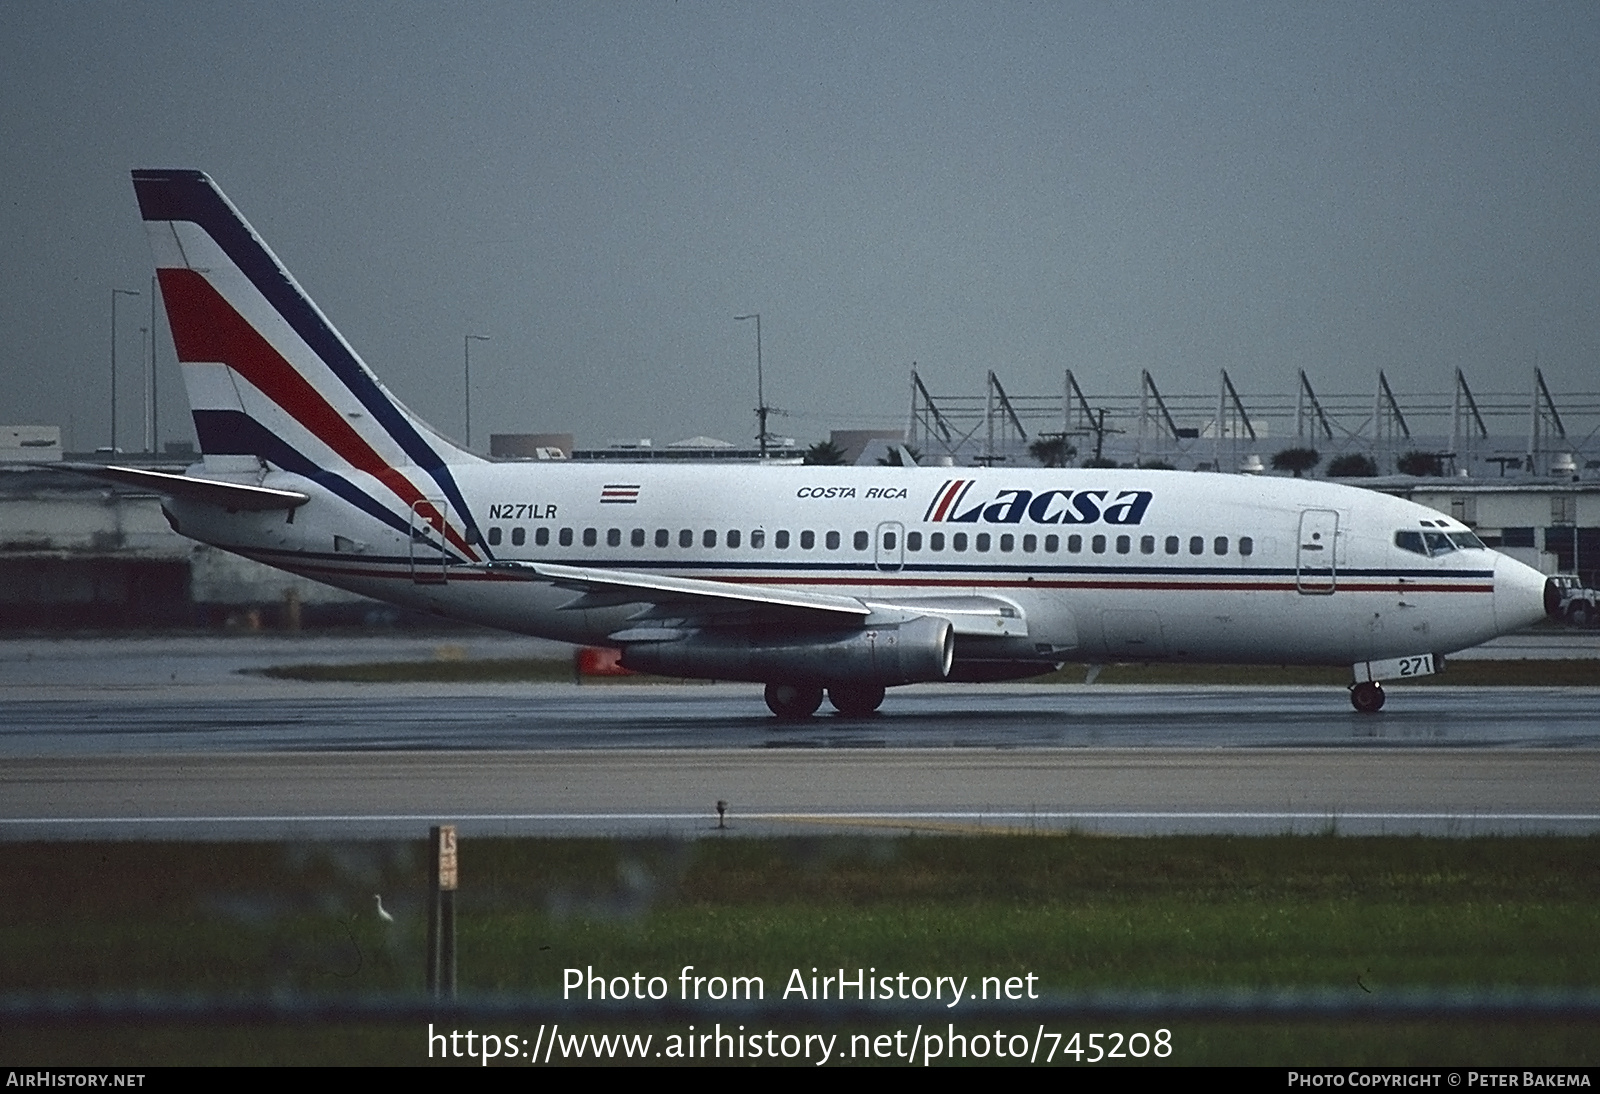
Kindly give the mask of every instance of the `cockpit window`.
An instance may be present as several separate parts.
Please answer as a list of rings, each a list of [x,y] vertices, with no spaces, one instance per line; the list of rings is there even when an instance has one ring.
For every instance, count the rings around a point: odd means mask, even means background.
[[[1455,546],[1447,535],[1441,532],[1424,532],[1423,536],[1430,556],[1436,556],[1448,553],[1455,550]]]
[[[1405,530],[1397,532],[1394,539],[1395,545],[1404,550],[1429,557],[1437,557],[1459,549],[1484,548],[1484,543],[1471,533],[1449,533],[1430,531],[1421,532]]]
[[[1422,533],[1415,531],[1400,531],[1395,534],[1395,545],[1404,550],[1426,556],[1428,552],[1423,540]]]

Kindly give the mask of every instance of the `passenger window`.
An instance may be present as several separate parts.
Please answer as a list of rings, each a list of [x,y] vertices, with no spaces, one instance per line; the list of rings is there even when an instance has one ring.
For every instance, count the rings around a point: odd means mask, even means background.
[[[497,546],[501,544],[502,540],[502,529],[496,525],[488,529],[487,541],[490,546]]]
[[[786,530],[780,530],[775,533],[774,543],[776,548],[781,550],[788,549],[790,545],[790,533]]]
[[[987,533],[978,533],[975,538],[975,550],[982,552],[989,551],[991,544],[991,536]]]
[[[1077,534],[1068,535],[1067,544],[1068,553],[1079,553],[1082,551],[1083,541],[1082,536]]]
[[[868,550],[870,544],[870,539],[869,534],[865,531],[856,531],[853,538],[854,548],[858,551]]]
[[[810,530],[805,530],[800,533],[799,542],[800,549],[810,550],[815,548],[815,533]]]
[[[839,532],[830,530],[826,533],[825,540],[826,546],[828,550],[835,550],[839,549],[841,540]]]
[[[1047,553],[1056,553],[1059,548],[1059,536],[1052,534],[1046,536],[1044,542],[1044,548]]]
[[[1202,555],[1204,551],[1204,538],[1200,536],[1192,536],[1189,542],[1189,554],[1197,556]]]
[[[929,551],[938,552],[943,550],[945,546],[945,534],[941,532],[936,532],[929,535]]]
[[[886,551],[893,551],[896,549],[897,537],[895,532],[888,531],[883,534],[883,546]]]
[[[607,545],[611,547],[620,547],[622,540],[622,534],[620,528],[612,528],[607,530]]]
[[[590,527],[583,530],[583,545],[587,547],[592,547],[597,545],[598,539],[597,529]]]
[[[1036,535],[1031,534],[1023,535],[1022,545],[1024,552],[1032,553],[1036,551],[1038,542]]]
[[[703,532],[702,543],[705,548],[714,548],[717,544],[717,531],[708,529]]]
[[[1253,554],[1253,541],[1252,537],[1245,536],[1240,538],[1238,542],[1238,551],[1241,556],[1249,556]]]
[[[644,547],[646,543],[646,533],[644,529],[640,528],[636,528],[632,530],[630,538],[631,545],[636,548]]]
[[[764,547],[765,539],[765,534],[763,529],[751,530],[750,537],[750,548],[759,550]]]
[[[922,533],[918,532],[911,532],[907,534],[906,543],[907,549],[911,551],[920,551],[922,544]]]
[[[558,537],[559,545],[563,547],[568,547],[572,545],[573,541],[573,529],[569,527],[563,527],[559,532]]]
[[[951,536],[952,551],[963,552],[967,549],[968,543],[968,537],[966,533],[956,533]]]
[[[1168,536],[1165,538],[1164,549],[1166,554],[1171,555],[1179,554],[1180,546],[1179,536]]]
[[[665,548],[669,546],[670,542],[670,532],[666,529],[657,529],[654,536],[654,543],[657,548]]]
[[[1091,545],[1092,551],[1097,554],[1101,554],[1105,553],[1107,541],[1105,535],[1096,535],[1092,538]]]
[[[1116,551],[1120,554],[1126,554],[1130,553],[1131,547],[1131,537],[1127,535],[1119,535],[1116,540]]]
[[[515,546],[521,546],[525,544],[526,540],[526,529],[520,526],[513,529],[511,533],[511,543]]]
[[[739,530],[729,530],[726,535],[726,546],[731,549],[736,549],[740,546],[741,538],[741,534]]]
[[[685,549],[692,548],[694,540],[694,535],[692,529],[680,529],[678,540],[679,547]]]
[[[1155,536],[1146,535],[1141,537],[1140,546],[1141,553],[1147,555],[1155,554]]]
[[[1215,537],[1213,544],[1213,551],[1215,555],[1224,556],[1228,554],[1228,548],[1229,544],[1228,537]]]
[[[1015,538],[1012,534],[1001,534],[998,548],[1003,552],[1010,552],[1014,550]]]
[[[548,527],[541,526],[535,530],[535,542],[537,546],[543,547],[548,545],[550,540],[550,531]]]

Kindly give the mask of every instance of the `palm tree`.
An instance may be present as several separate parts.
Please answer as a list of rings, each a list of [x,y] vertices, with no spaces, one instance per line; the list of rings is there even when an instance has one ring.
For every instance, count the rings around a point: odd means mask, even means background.
[[[1375,477],[1378,473],[1377,463],[1369,456],[1358,453],[1350,453],[1331,460],[1326,469],[1326,474],[1331,477]]]
[[[1279,451],[1271,458],[1271,465],[1274,470],[1288,470],[1297,478],[1303,477],[1304,473],[1315,467],[1320,460],[1320,454],[1314,449],[1306,447],[1295,447]]]
[[[877,459],[876,463],[880,466],[908,466],[902,458],[902,449],[910,458],[911,462],[910,466],[915,466],[920,463],[921,453],[916,449],[905,445],[891,446],[886,455]]]
[[[1439,454],[1414,450],[1407,452],[1397,459],[1397,469],[1403,474],[1421,477],[1438,477],[1443,475],[1443,460]]]
[[[810,446],[807,450],[803,460],[804,465],[825,466],[837,466],[846,464],[846,453],[830,440],[824,440]]]
[[[1046,435],[1038,438],[1028,446],[1029,455],[1043,467],[1052,468],[1066,467],[1068,463],[1076,454],[1076,448],[1069,443],[1063,435]]]

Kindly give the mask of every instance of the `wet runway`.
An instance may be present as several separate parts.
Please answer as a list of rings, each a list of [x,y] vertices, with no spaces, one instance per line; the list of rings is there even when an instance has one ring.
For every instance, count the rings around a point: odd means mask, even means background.
[[[416,836],[431,823],[455,821],[465,833],[703,834],[714,832],[714,802],[728,800],[735,832],[1075,829],[1112,832],[1598,832],[1600,821],[1600,695],[1578,688],[1393,688],[1387,709],[1374,717],[1354,714],[1342,688],[1045,685],[921,686],[893,690],[879,716],[852,721],[825,713],[797,726],[774,721],[751,685],[372,685],[292,683],[238,675],[237,667],[311,660],[306,644],[158,641],[140,648],[114,642],[26,649],[0,642],[0,838],[230,838]],[[372,661],[371,647],[330,644],[321,655]],[[383,659],[416,657],[406,640]]]
[[[804,723],[780,723],[767,713],[757,685],[329,685],[255,681],[196,687],[112,688],[19,697],[0,690],[0,756],[281,751],[638,749],[1115,748],[1383,748],[1392,746],[1549,749],[1600,748],[1600,712],[1594,690],[1574,688],[1392,688],[1387,708],[1375,716],[1353,712],[1342,688],[1004,685],[926,685],[893,690],[876,717],[845,720],[827,707]]]

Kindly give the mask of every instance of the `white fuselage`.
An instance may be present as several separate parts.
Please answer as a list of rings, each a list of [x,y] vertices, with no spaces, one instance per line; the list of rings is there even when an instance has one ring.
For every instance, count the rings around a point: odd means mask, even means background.
[[[468,513],[433,498],[451,524],[468,528],[472,562],[373,518],[301,476],[274,471],[262,484],[306,492],[312,500],[292,512],[231,513],[173,498],[168,507],[187,535],[342,588],[444,616],[577,643],[604,643],[643,610],[640,603],[584,601],[558,584],[518,579],[483,563],[518,560],[837,594],[872,602],[914,603],[977,596],[1015,607],[1015,621],[990,636],[957,633],[956,657],[1014,661],[1123,660],[1336,664],[1458,650],[1531,623],[1543,615],[1541,575],[1481,546],[1427,553],[1399,547],[1397,532],[1467,533],[1468,529],[1432,510],[1375,492],[1315,481],[1162,471],[748,466],[471,462],[451,465]]]

